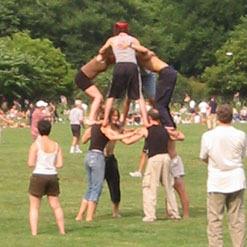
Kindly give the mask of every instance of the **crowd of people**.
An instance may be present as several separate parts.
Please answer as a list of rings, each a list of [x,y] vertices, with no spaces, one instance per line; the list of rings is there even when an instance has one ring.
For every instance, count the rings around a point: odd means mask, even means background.
[[[89,149],[85,156],[84,164],[87,176],[87,192],[82,198],[76,220],[89,222],[94,219],[97,206],[102,191],[104,179],[107,181],[113,205],[112,211],[113,217],[120,217],[119,206],[121,200],[120,181],[120,176],[118,168],[118,161],[114,154],[114,148],[118,140],[129,146],[143,138],[146,144],[141,152],[140,165],[137,172],[141,178],[147,157],[147,162],[142,182],[144,222],[152,222],[156,220],[157,190],[161,183],[166,193],[166,216],[175,220],[181,220],[175,194],[175,190],[180,197],[184,219],[189,218],[189,199],[183,178],[185,174],[182,158],[176,153],[176,141],[184,141],[184,135],[178,129],[176,125],[183,122],[180,115],[188,115],[192,123],[207,123],[209,131],[204,134],[202,138],[200,158],[208,164],[209,175],[208,182],[208,238],[210,246],[223,246],[222,237],[222,217],[225,205],[228,212],[231,237],[234,246],[244,246],[244,235],[243,192],[245,188],[245,179],[243,167],[243,158],[246,153],[246,134],[230,126],[234,115],[233,110],[229,105],[218,106],[214,95],[209,102],[202,100],[197,106],[195,101],[186,94],[183,105],[177,114],[170,111],[170,104],[177,78],[177,74],[173,67],[162,60],[153,52],[140,44],[137,38],[129,35],[129,25],[124,22],[119,22],[114,25],[114,36],[108,39],[100,49],[97,55],[80,69],[75,78],[75,84],[93,99],[87,121],[84,118],[82,101],[77,99],[74,106],[68,113],[72,134],[71,154],[83,152],[79,149],[80,141],[84,144],[90,141]],[[54,104],[39,100],[25,115],[29,116],[33,142],[29,150],[28,166],[33,169],[29,190],[30,206],[29,216],[32,235],[37,235],[38,229],[38,213],[42,196],[47,194],[51,208],[54,212],[59,231],[63,236],[65,232],[63,211],[59,202],[59,186],[57,174],[57,168],[62,168],[63,164],[62,151],[58,144],[49,138],[51,127],[51,122],[58,118]],[[99,73],[103,72],[114,62],[113,79],[103,108],[103,97],[101,93],[92,81]],[[122,115],[117,108],[113,107],[115,99],[122,98],[127,94]],[[124,127],[135,123],[142,124],[140,128],[129,129]],[[18,106],[14,104],[10,113],[11,117],[17,110]],[[144,99],[143,90],[145,90],[149,101],[147,105]],[[81,126],[88,125],[81,138]],[[221,144],[223,141],[228,150],[227,155]],[[131,105],[131,101],[135,101],[135,111]],[[63,96],[63,104],[68,103]],[[137,176],[135,171],[131,176]],[[219,126],[215,127],[218,119]]]

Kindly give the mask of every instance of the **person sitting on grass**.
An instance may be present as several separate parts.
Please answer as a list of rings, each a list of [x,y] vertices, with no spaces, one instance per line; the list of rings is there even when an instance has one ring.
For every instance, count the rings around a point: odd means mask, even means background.
[[[51,127],[51,123],[47,120],[42,120],[38,122],[38,130],[41,138],[37,138],[32,144],[29,151],[28,160],[28,167],[32,168],[34,169],[30,180],[29,191],[30,208],[29,211],[29,218],[31,229],[31,234],[36,237],[37,233],[38,227],[39,210],[41,202],[43,195],[47,195],[50,206],[54,213],[60,234],[64,235],[65,234],[63,210],[62,209],[59,202],[58,196],[60,192],[57,174],[57,168],[63,168],[63,158],[61,149],[59,145],[48,137],[50,133]]]

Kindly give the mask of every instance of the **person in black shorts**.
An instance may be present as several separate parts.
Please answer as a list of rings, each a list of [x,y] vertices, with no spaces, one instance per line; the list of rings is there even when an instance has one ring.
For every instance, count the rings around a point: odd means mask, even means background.
[[[90,113],[88,119],[88,124],[91,125],[95,123],[101,103],[103,102],[103,97],[99,90],[98,89],[94,84],[92,81],[98,74],[105,71],[108,67],[111,62],[111,58],[110,53],[111,53],[111,49],[106,49],[106,51],[102,54],[98,55],[93,58],[87,63],[81,67],[81,68],[77,73],[75,77],[75,84],[84,91],[85,91],[86,94],[92,98],[92,101]]]
[[[109,114],[113,104],[115,98],[122,98],[127,93],[129,99],[138,100],[140,105],[144,125],[148,126],[146,107],[144,99],[142,93],[142,89],[139,69],[137,63],[135,51],[132,49],[130,47],[132,43],[139,44],[138,40],[132,36],[128,34],[128,23],[115,23],[114,36],[108,39],[101,49],[99,50],[99,54],[104,54],[107,49],[111,48],[115,57],[116,62],[113,73],[113,77],[112,82],[105,105],[105,115],[103,123],[105,127],[108,123]]]

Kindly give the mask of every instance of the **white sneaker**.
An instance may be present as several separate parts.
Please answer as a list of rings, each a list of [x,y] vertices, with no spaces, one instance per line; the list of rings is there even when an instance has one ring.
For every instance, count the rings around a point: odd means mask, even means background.
[[[75,153],[82,153],[82,151],[79,147],[79,145],[76,145],[75,148]]]
[[[75,152],[75,148],[72,146],[70,149],[70,154],[76,153]]]
[[[133,177],[142,177],[142,173],[138,171],[134,171],[136,172],[130,172],[129,175]]]
[[[77,150],[76,148],[75,153],[82,153],[82,150],[78,149]]]

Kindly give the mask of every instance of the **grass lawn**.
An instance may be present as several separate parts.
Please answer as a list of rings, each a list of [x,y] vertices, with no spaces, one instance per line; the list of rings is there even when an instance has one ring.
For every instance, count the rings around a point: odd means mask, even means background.
[[[186,186],[190,199],[190,220],[172,221],[164,218],[164,190],[160,187],[158,194],[157,221],[152,223],[143,223],[141,178],[131,178],[128,173],[137,169],[143,144],[143,140],[130,146],[125,146],[119,142],[116,147],[115,154],[118,159],[121,178],[121,185],[122,199],[120,207],[121,218],[115,220],[111,216],[111,203],[106,183],[103,190],[97,210],[95,219],[92,223],[78,222],[74,220],[79,208],[81,200],[87,188],[87,184],[83,160],[89,144],[82,146],[83,154],[69,155],[69,150],[72,137],[69,125],[60,123],[53,125],[51,137],[61,145],[64,156],[64,168],[59,172],[61,193],[60,199],[64,212],[67,235],[60,236],[52,213],[48,205],[47,200],[44,196],[40,211],[38,237],[31,237],[28,218],[29,203],[27,190],[31,171],[27,166],[27,159],[28,151],[31,141],[30,129],[4,129],[2,133],[2,141],[0,148],[0,246],[6,247],[49,246],[64,247],[75,246],[112,246],[123,247],[127,246],[136,247],[157,247],[161,246],[172,247],[202,247],[207,246],[206,225],[206,190],[207,168],[205,164],[199,160],[200,141],[202,133],[207,130],[205,125],[180,125],[179,129],[186,135],[186,141],[177,144],[177,149],[184,162],[186,174],[185,179]],[[224,230],[224,238],[225,246],[231,246],[226,220],[225,219]],[[236,126],[246,132],[247,124],[240,124]]]

